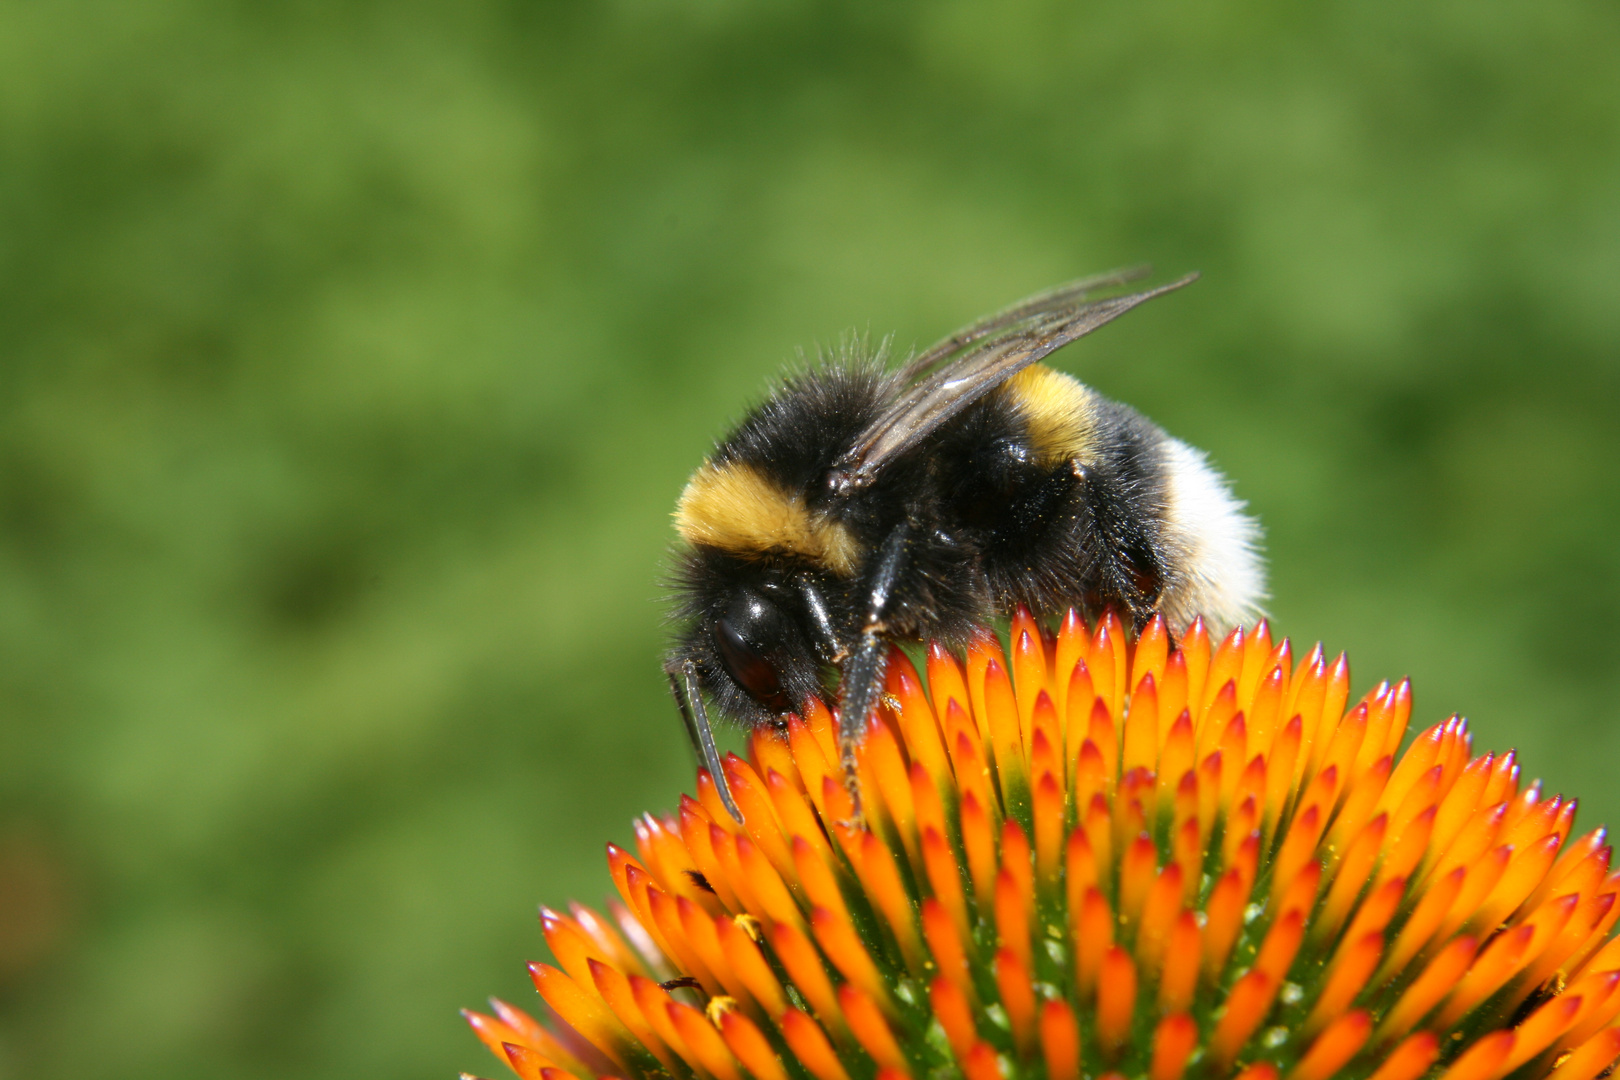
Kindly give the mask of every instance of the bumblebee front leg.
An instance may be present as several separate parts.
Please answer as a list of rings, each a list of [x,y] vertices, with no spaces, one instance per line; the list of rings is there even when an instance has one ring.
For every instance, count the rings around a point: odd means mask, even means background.
[[[895,583],[903,570],[909,546],[909,525],[903,522],[891,532],[880,548],[868,595],[868,612],[857,642],[845,663],[842,674],[839,746],[845,785],[853,801],[855,821],[861,820],[863,806],[858,779],[857,748],[865,737],[868,723],[880,699],[885,679],[889,646],[888,629],[884,619]]]
[[[866,735],[868,721],[880,699],[885,677],[889,644],[883,636],[883,624],[879,621],[868,625],[845,665],[839,728],[839,747],[845,786],[850,795],[854,809],[852,817],[857,824],[862,818],[863,806],[858,779],[857,749]]]
[[[743,824],[744,818],[733,797],[720,760],[712,729],[701,695],[694,663],[689,659],[676,664],[666,664],[666,672],[672,693],[684,722],[695,753],[701,763],[709,772],[723,805],[739,824]]]

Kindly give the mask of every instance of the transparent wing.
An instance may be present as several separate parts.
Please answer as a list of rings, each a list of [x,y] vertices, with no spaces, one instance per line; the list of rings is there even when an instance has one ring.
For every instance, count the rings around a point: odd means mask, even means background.
[[[910,360],[900,373],[908,381],[925,373],[942,361],[966,347],[999,331],[1042,315],[1072,307],[1100,290],[1117,287],[1151,274],[1151,267],[1144,265],[1119,269],[1072,281],[1022,300],[953,333]]]
[[[1121,283],[1146,271],[1132,270],[1076,282],[1037,296],[956,333],[909,363],[904,373],[912,376],[954,356],[950,363],[909,388],[859,436],[835,466],[828,483],[839,493],[867,486],[888,462],[923,441],[942,425],[1016,373],[1146,301],[1189,284],[1199,276],[1195,273],[1148,291],[1093,300],[1088,295],[1099,288]]]

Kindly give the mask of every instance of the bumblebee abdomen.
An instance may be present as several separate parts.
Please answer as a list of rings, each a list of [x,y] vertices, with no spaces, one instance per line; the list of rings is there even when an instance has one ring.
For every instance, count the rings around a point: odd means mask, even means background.
[[[1019,373],[940,433],[919,455],[930,463],[930,484],[908,490],[914,506],[929,506],[943,532],[958,541],[953,550],[940,553],[958,576],[974,579],[992,609],[1005,614],[1020,604],[1048,614],[1074,606],[1094,611],[1111,607],[1140,622],[1159,609],[1177,629],[1201,613],[1214,624],[1230,624],[1254,613],[1263,591],[1263,574],[1255,548],[1257,529],[1205,459],[1132,409],[1108,399],[1067,375],[1038,364]]]
[[[1097,395],[1072,377],[1043,365],[1033,365],[1009,379],[1002,390],[1002,395],[1021,421],[1038,465],[1044,468],[1052,468],[1071,461],[1089,462],[1096,453]]]
[[[1232,626],[1256,617],[1266,596],[1265,571],[1259,551],[1260,529],[1228,487],[1224,478],[1210,465],[1205,454],[1175,439],[1165,438],[1163,541],[1170,572],[1159,604],[1172,626],[1184,626],[1197,614],[1219,629]]]
[[[964,514],[984,522],[981,561],[997,608],[1005,612],[1021,603],[1046,614],[1074,606],[1089,609],[1111,606],[1143,619],[1156,602],[1165,576],[1158,539],[1163,486],[1162,432],[1135,413],[1106,399],[1067,375],[1037,366],[1010,380],[999,399],[1007,412],[1002,442],[1011,441],[1012,481],[1003,484],[1005,498],[994,505],[961,501]]]

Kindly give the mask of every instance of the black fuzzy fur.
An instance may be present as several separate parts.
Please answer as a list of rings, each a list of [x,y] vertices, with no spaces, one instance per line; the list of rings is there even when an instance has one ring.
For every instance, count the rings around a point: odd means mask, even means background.
[[[1097,446],[1083,468],[1066,460],[1055,467],[1040,466],[1019,406],[1003,391],[989,394],[882,471],[871,486],[839,498],[828,491],[828,470],[904,387],[875,360],[845,355],[790,378],[718,445],[711,461],[745,463],[850,529],[866,559],[851,578],[841,578],[788,552],[744,556],[702,545],[681,552],[676,569],[678,636],[669,656],[672,665],[691,660],[722,714],[749,726],[780,720],[735,681],[718,655],[713,632],[741,588],[766,596],[786,614],[786,634],[766,654],[791,702],[826,693],[831,669],[796,583],[811,579],[827,603],[841,645],[848,648],[861,632],[870,593],[871,555],[901,523],[910,525],[906,562],[883,618],[886,638],[898,641],[938,640],[959,646],[984,621],[1025,604],[1038,614],[1059,614],[1071,606],[1092,613],[1111,607],[1140,624],[1151,614],[1168,569],[1162,535],[1165,493],[1163,431],[1124,405],[1094,398]]]

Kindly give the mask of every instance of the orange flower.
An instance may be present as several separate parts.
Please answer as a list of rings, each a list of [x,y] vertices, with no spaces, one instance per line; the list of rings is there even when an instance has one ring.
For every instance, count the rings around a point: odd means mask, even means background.
[[[1299,663],[1264,623],[1212,647],[1199,622],[1174,649],[1157,619],[1131,643],[1111,615],[1090,629],[1072,613],[1054,636],[1024,612],[1012,619],[1010,655],[986,632],[959,658],[931,645],[926,680],[898,649],[889,666],[888,694],[859,755],[867,819],[857,824],[838,769],[833,718],[818,706],[780,731],[754,731],[749,760],[729,755],[725,769],[746,822],[734,822],[705,772],[674,815],[639,820],[636,856],[609,845],[609,866],[620,897],[607,918],[581,907],[541,915],[556,965],[531,964],[547,1023],[497,1001],[493,1015],[466,1014],[479,1037],[524,1080],[664,1076],[697,1080],[894,1080],[908,1076],[1290,1080],[1542,1077],[1592,1080],[1620,1056],[1620,941],[1608,942],[1620,890],[1602,830],[1571,839],[1576,802],[1522,787],[1514,753],[1473,757],[1466,722],[1455,717],[1418,734],[1402,755],[1411,704],[1409,685],[1381,683],[1348,711],[1349,666],[1316,648]]]

